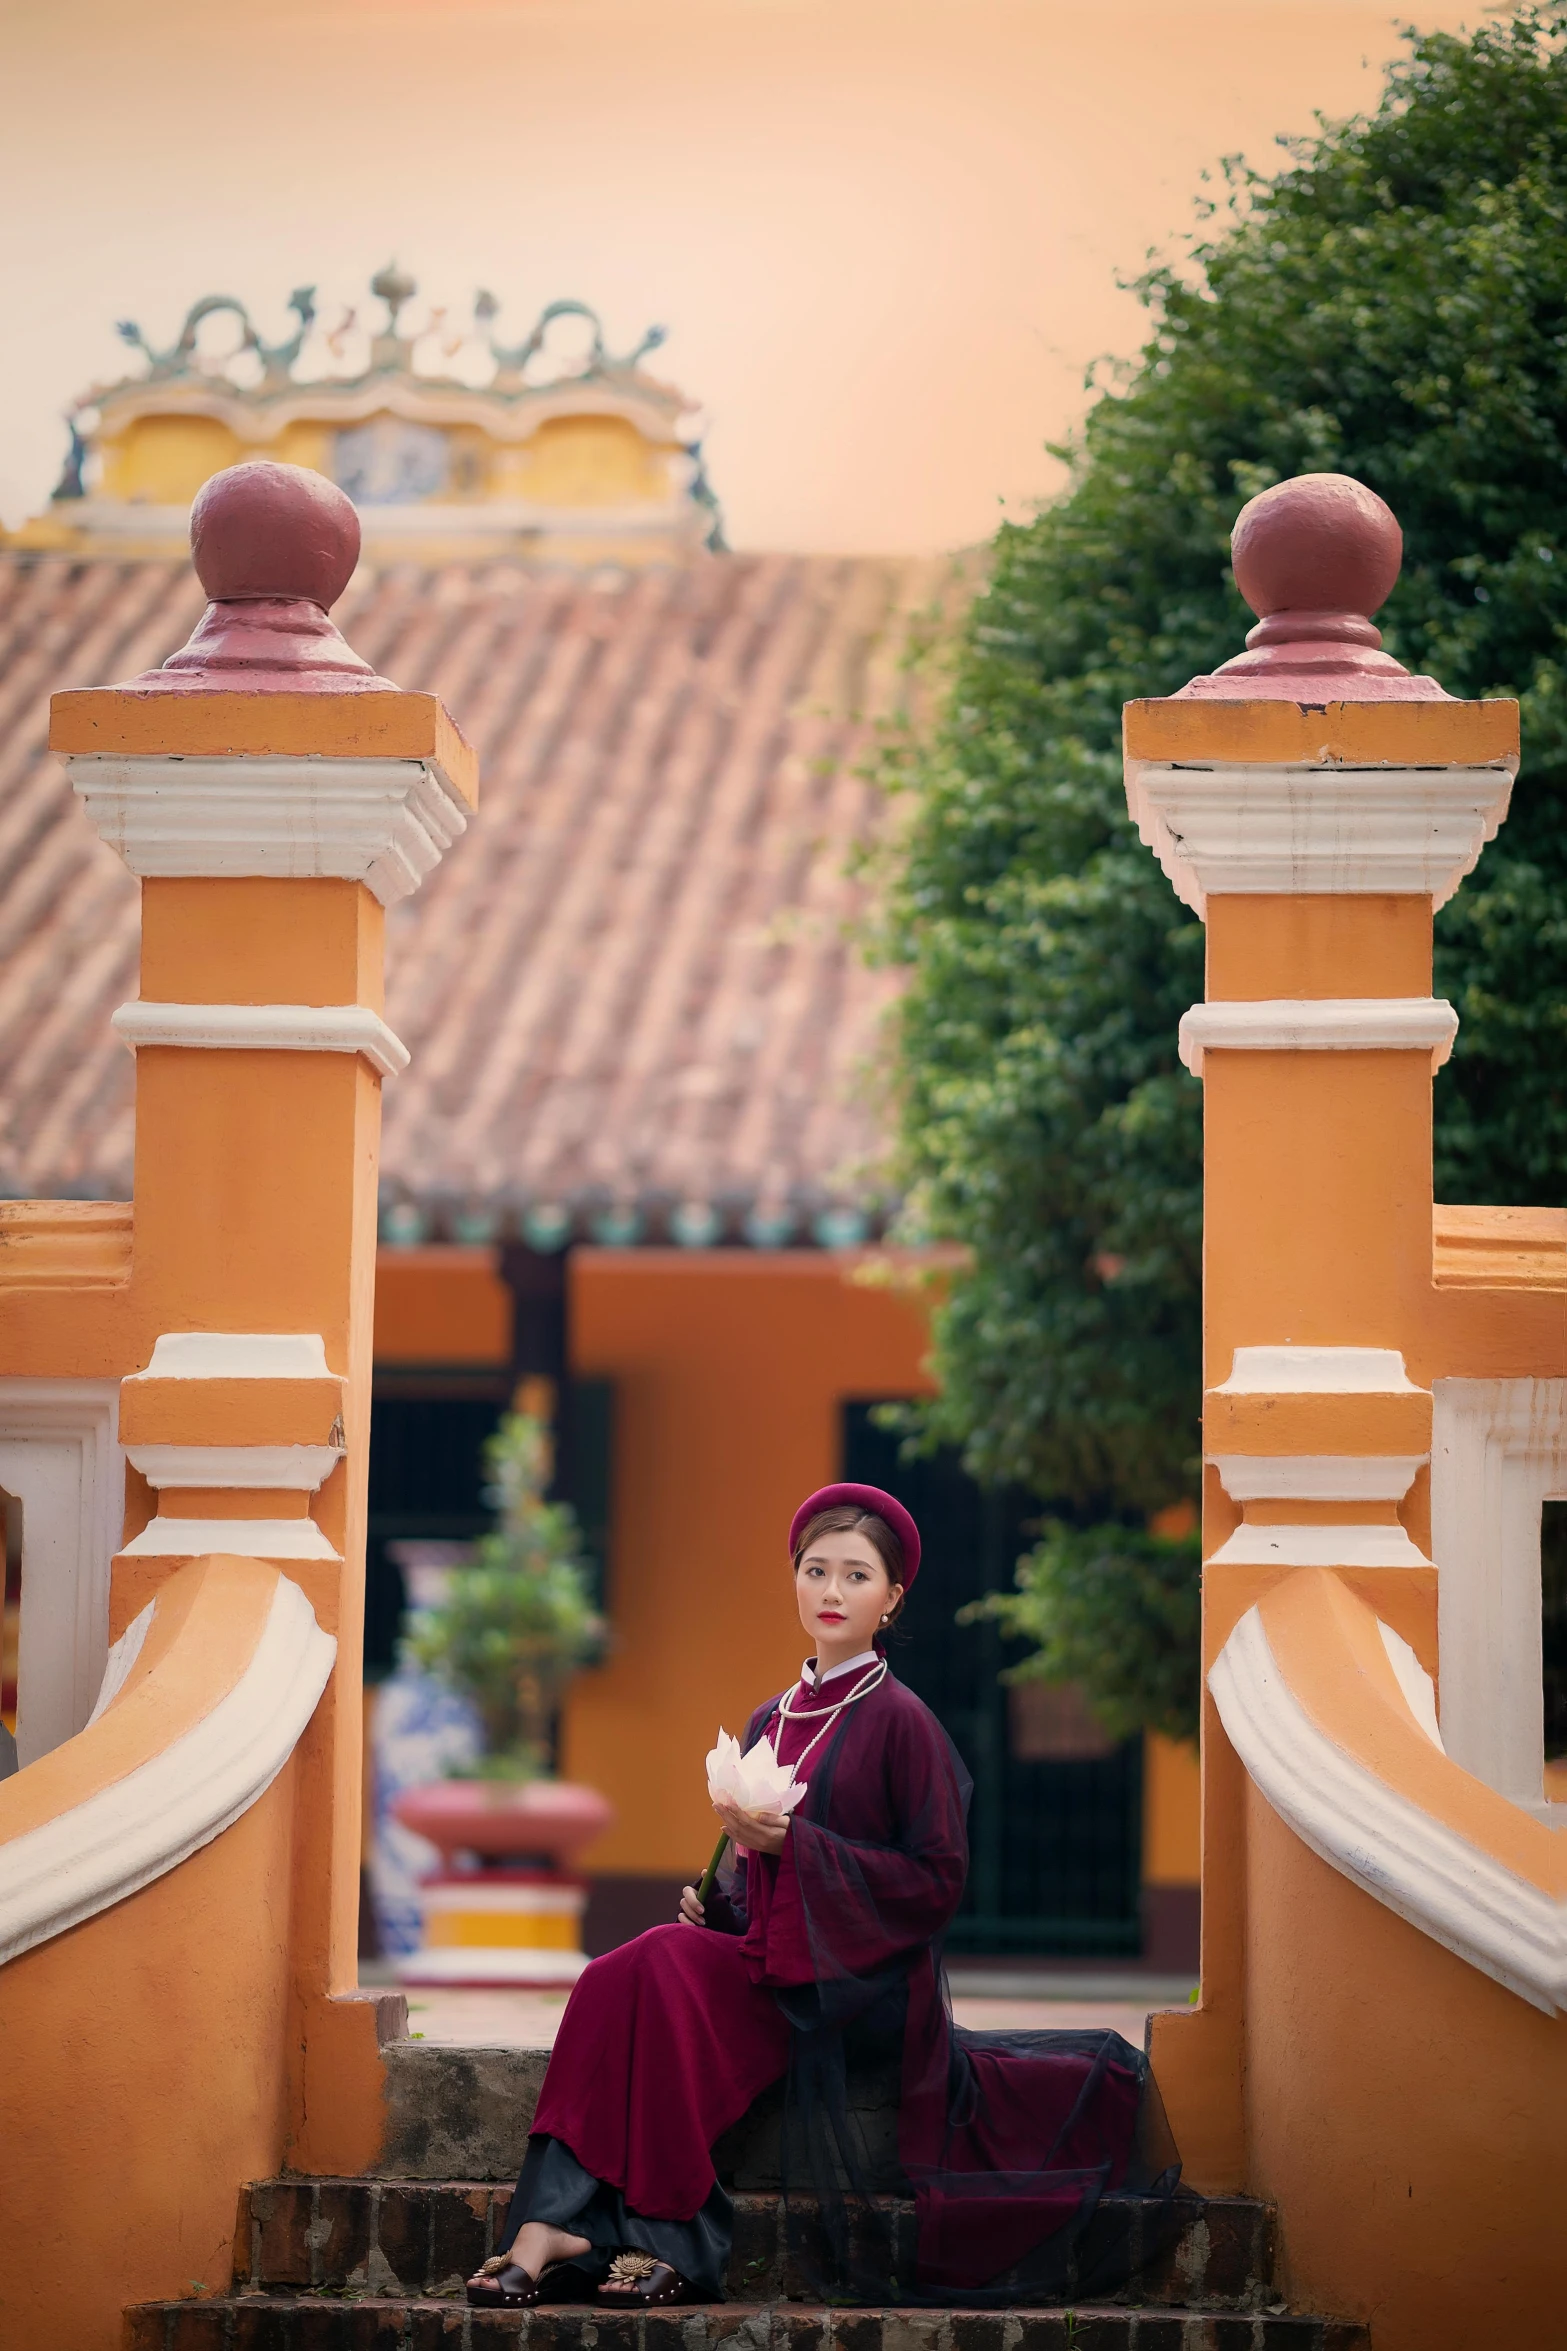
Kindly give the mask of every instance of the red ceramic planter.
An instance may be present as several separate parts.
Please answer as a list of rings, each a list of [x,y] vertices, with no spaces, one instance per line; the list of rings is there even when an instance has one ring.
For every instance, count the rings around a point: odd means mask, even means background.
[[[446,1865],[455,1852],[473,1853],[490,1860],[539,1857],[563,1868],[613,1821],[614,1809],[605,1797],[587,1786],[546,1780],[514,1782],[450,1779],[402,1792],[392,1803],[394,1816],[438,1848]]]

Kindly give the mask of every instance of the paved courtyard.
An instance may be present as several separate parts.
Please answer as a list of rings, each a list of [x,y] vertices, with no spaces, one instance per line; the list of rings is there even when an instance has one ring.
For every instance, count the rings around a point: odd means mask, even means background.
[[[952,1970],[953,2009],[957,2022],[972,2029],[1115,2029],[1139,2047],[1150,2008],[1186,2005],[1192,1988],[1190,1979],[1115,1970],[1067,1972],[964,1968]],[[566,1992],[409,1988],[409,2033],[430,2041],[471,2046],[551,2047],[566,2001]],[[391,1970],[365,1966],[364,1979],[396,1982]]]

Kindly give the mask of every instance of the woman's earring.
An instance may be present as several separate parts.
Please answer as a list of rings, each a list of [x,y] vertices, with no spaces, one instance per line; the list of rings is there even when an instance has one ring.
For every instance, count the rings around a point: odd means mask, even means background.
[[[886,1625],[889,1621],[889,1615],[884,1613],[880,1620],[881,1625]]]

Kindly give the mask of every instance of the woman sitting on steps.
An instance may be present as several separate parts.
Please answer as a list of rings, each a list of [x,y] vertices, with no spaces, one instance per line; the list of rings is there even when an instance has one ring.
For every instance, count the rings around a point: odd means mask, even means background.
[[[951,2026],[939,1943],[963,1896],[969,1779],[936,1717],[891,1675],[881,1648],[919,1572],[920,1535],[904,1507],[877,1488],[835,1484],[803,1503],[789,1532],[796,1602],[812,1650],[798,1684],[754,1713],[743,1746],[766,1736],[806,1788],[793,1810],[748,1812],[714,1798],[736,1859],[705,1904],[685,1887],[679,1917],[591,1963],[573,1990],[555,2043],[499,2254],[468,2282],[469,2302],[490,2308],[589,2300],[620,2308],[722,2300],[733,2209],[714,2172],[710,2149],[769,2085],[789,2076],[785,2164],[803,2139],[808,2188],[817,2222],[812,2259],[835,2298],[986,2302],[1051,2284],[1107,2187],[1141,2189],[1167,2206],[1177,2173],[1144,2059],[1115,2033],[964,2033]],[[915,2275],[899,2282],[891,2223],[879,2230],[846,2090],[846,2054],[901,2053],[899,2157],[916,2199]],[[845,2195],[860,2216],[851,2239]]]

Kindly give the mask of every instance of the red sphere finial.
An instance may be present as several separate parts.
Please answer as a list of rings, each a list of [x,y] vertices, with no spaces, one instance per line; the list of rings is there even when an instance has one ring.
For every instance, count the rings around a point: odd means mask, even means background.
[[[1375,492],[1349,476],[1315,472],[1277,483],[1247,503],[1236,520],[1231,539],[1233,571],[1242,596],[1265,624],[1275,616],[1313,614],[1360,620],[1367,627],[1397,582],[1402,558],[1402,533],[1393,512]],[[1281,641],[1285,632],[1275,625],[1265,633],[1269,641]]]
[[[360,556],[361,534],[358,513],[344,492],[320,474],[301,467],[260,459],[239,464],[214,475],[198,493],[191,510],[191,543],[194,566],[203,587],[215,603],[271,599],[304,600],[328,610],[347,586]]]
[[[1400,574],[1403,538],[1395,515],[1374,491],[1345,474],[1314,473],[1280,482],[1246,503],[1230,535],[1233,571],[1240,592],[1259,618],[1246,637],[1246,651],[1183,686],[1179,698],[1292,700],[1311,708],[1335,702],[1445,699],[1442,687],[1433,678],[1412,674],[1381,646],[1381,636],[1371,617],[1387,600]]]
[[[327,613],[346,587],[360,558],[361,536],[358,514],[349,498],[325,477],[306,468],[255,459],[217,473],[198,492],[190,513],[193,566],[211,601],[188,643],[161,665],[131,682],[141,691],[188,693],[221,691],[332,693],[398,690],[347,645]]]

